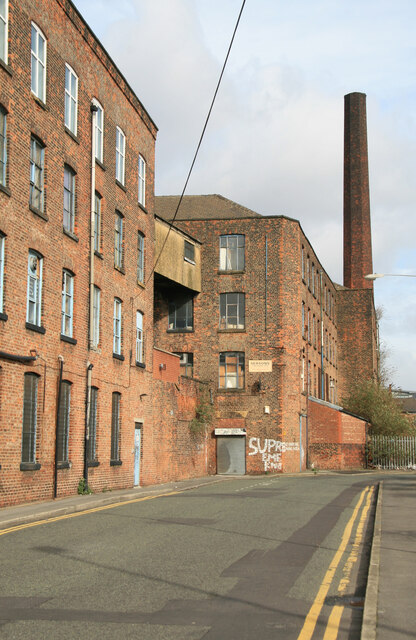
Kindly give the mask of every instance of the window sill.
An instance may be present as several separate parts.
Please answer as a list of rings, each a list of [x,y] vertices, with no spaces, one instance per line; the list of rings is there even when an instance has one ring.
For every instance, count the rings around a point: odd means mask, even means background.
[[[70,469],[72,465],[70,465],[72,464],[68,461],[57,462],[57,469]]]
[[[60,337],[61,341],[63,341],[73,345],[75,345],[77,344],[77,340],[71,337],[61,334]]]
[[[194,333],[195,330],[192,328],[193,329],[189,329],[183,328],[185,329],[167,329],[167,333]]]
[[[32,212],[33,213],[44,220],[44,221],[48,221],[49,219],[46,213],[36,208],[29,204],[29,208]]]
[[[79,242],[79,238],[72,232],[64,227],[63,228],[63,233],[70,238],[76,242]]]
[[[110,460],[110,466],[120,466],[122,465],[122,461],[120,460]]]
[[[27,322],[25,324],[26,329],[28,329],[41,334],[45,334],[46,330],[43,326],[34,325],[34,324]]]
[[[94,255],[101,259],[102,261],[103,259],[103,254],[100,252],[96,250],[94,250]]]
[[[137,285],[144,289],[145,287],[145,283],[143,281],[139,281],[138,279],[137,284]]]
[[[0,184],[0,191],[4,193],[8,196],[10,197],[11,195],[10,189],[6,186],[2,184]]]
[[[102,161],[97,158],[95,158],[95,161],[98,166],[104,171],[106,171],[106,169]]]
[[[46,103],[35,94],[32,91],[32,96],[37,105],[41,107],[43,110],[48,111],[50,110],[47,108]]]
[[[148,214],[148,211],[145,206],[144,206],[139,202],[138,201],[138,205],[141,210],[145,213]]]
[[[13,76],[13,72],[10,66],[1,59],[0,60],[0,68],[1,68],[8,73],[11,77]]]
[[[116,179],[115,181],[117,186],[123,190],[125,192],[127,192],[127,188],[120,182]]]
[[[136,367],[143,368],[141,369],[145,369],[146,366],[145,363],[140,362],[136,361]]]
[[[246,329],[245,328],[241,329],[235,328],[227,328],[225,329],[217,329],[217,332],[220,333],[246,333]]]
[[[35,471],[40,469],[41,468],[41,464],[37,463],[25,462],[21,462],[20,465],[20,470],[23,471]]]
[[[237,393],[241,393],[245,392],[245,388],[227,388],[229,389],[218,388],[217,390],[217,394],[222,395],[220,394]]]
[[[245,274],[245,269],[243,270],[218,270],[218,275],[230,275]]]
[[[90,467],[98,467],[100,464],[101,463],[97,460],[90,460],[92,461],[87,461],[87,466]]]
[[[8,315],[6,313],[0,312],[0,320],[3,321],[7,321],[8,319]]]
[[[115,265],[114,264],[114,269],[123,275],[125,275],[125,273],[126,273],[124,268],[123,267],[119,267]]]
[[[113,358],[118,360],[123,361],[125,360],[125,357],[122,355],[121,354],[113,353]]]
[[[190,259],[186,257],[184,257],[184,261],[190,264],[195,266],[196,264],[196,262],[195,261]]]
[[[65,131],[69,136],[72,140],[78,144],[80,144],[78,139],[77,135],[72,132],[69,128],[65,126]]]

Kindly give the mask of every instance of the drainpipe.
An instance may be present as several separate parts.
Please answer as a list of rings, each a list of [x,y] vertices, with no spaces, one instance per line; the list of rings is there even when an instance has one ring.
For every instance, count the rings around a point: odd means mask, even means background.
[[[58,497],[57,496],[57,482],[58,460],[58,442],[59,422],[59,418],[61,398],[62,378],[64,359],[62,355],[58,355],[58,359],[60,363],[59,376],[58,390],[57,401],[56,422],[55,443],[55,450],[54,473],[54,498]]]
[[[96,139],[95,135],[97,106],[92,101],[90,108],[92,117],[91,122],[91,137],[92,141],[91,146],[91,195],[90,218],[90,261],[89,294],[89,348],[93,348],[93,328],[94,282],[94,219],[95,201],[96,155]]]
[[[91,397],[91,381],[93,364],[89,363],[87,369],[87,382],[86,405],[85,435],[84,442],[84,471],[85,489],[88,489],[88,450],[90,431],[90,419]]]

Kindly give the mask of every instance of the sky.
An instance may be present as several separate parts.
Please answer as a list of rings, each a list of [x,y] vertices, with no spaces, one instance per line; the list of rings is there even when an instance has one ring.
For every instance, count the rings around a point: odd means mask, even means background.
[[[367,111],[373,258],[374,273],[416,274],[416,2],[409,0],[247,0],[213,112],[186,193],[191,194],[220,194],[265,215],[285,215],[299,220],[330,278],[342,284],[343,144],[344,94],[358,91],[367,94]],[[109,53],[159,128],[156,146],[156,195],[181,194],[205,120],[243,0],[75,0],[76,6]],[[374,281],[376,306],[381,308],[380,336],[394,386],[416,391],[416,278],[387,276]]]

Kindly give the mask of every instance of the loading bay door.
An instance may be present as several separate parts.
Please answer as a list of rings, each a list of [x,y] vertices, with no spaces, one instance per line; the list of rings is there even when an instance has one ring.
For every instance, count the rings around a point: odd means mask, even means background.
[[[229,435],[225,436],[217,436],[217,474],[229,474],[244,475],[246,472],[246,454],[245,450],[246,446],[246,436],[240,436]]]

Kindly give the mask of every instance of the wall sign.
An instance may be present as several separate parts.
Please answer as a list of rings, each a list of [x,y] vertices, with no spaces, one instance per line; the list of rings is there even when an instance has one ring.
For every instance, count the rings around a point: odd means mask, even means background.
[[[241,428],[216,428],[214,432],[216,436],[246,436],[246,430]]]
[[[272,361],[270,360],[249,360],[249,372],[272,372]]]

